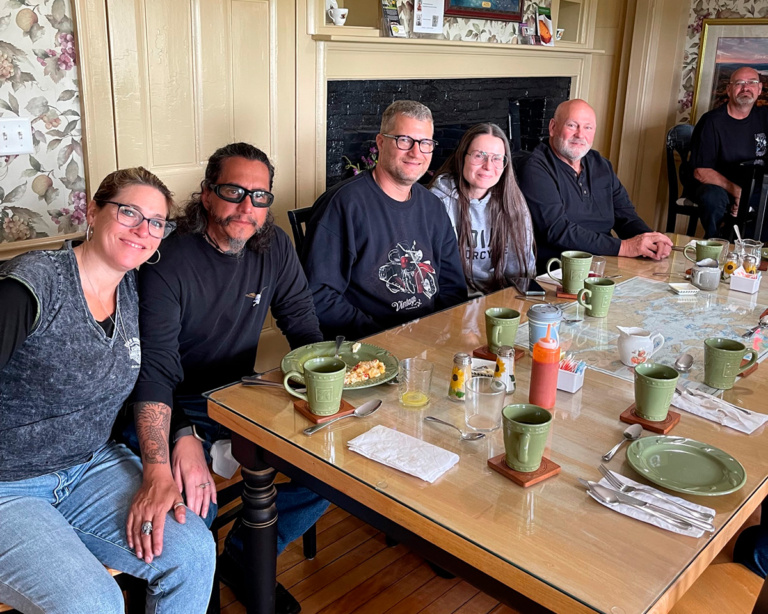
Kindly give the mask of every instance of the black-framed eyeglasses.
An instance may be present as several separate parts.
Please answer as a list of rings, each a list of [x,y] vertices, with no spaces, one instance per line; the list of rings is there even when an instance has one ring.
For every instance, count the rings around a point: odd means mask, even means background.
[[[134,206],[113,201],[101,201],[107,204],[111,204],[117,206],[117,221],[122,225],[126,227],[133,228],[140,226],[145,219],[148,224],[148,231],[151,236],[157,239],[165,239],[176,227],[176,223],[172,221],[160,218],[150,218],[145,216]]]
[[[476,166],[484,165],[486,161],[490,159],[494,167],[500,170],[505,167],[508,161],[506,155],[494,154],[478,150],[474,150],[467,153],[466,155],[469,159],[470,164]]]
[[[401,150],[408,151],[412,149],[415,143],[418,143],[419,151],[423,153],[432,153],[438,144],[438,142],[432,139],[415,139],[406,135],[397,135],[383,134],[382,132],[382,136],[395,140],[397,148]]]
[[[732,82],[731,81],[731,85],[738,87],[743,87],[748,86],[755,87],[760,84],[760,79],[752,79],[750,80],[740,80]]]
[[[252,206],[260,208],[266,208],[270,207],[274,199],[274,195],[270,192],[262,189],[248,190],[241,186],[234,184],[215,184],[210,187],[217,196],[223,200],[234,203],[239,203],[243,201],[246,196],[250,196]]]

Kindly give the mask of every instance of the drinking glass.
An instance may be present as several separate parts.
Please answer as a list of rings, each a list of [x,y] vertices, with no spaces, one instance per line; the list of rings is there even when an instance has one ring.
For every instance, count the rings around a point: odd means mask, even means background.
[[[735,249],[740,253],[742,257],[750,255],[755,257],[757,263],[757,267],[759,267],[761,262],[761,252],[763,245],[763,243],[759,241],[751,239],[744,239],[740,240],[735,240]]]
[[[405,408],[418,408],[428,404],[434,364],[420,358],[409,358],[400,361],[398,377],[399,387],[399,401]]]
[[[488,377],[472,377],[465,383],[465,422],[468,428],[481,432],[493,432],[501,427],[502,413],[506,396],[506,387],[502,382]]]
[[[593,256],[589,274],[589,277],[603,277],[605,272],[606,258],[601,256]]]

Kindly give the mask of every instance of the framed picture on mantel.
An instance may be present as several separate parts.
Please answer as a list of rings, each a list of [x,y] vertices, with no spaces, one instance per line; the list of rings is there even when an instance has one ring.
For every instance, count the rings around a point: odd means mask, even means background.
[[[469,17],[518,22],[522,20],[522,4],[523,0],[445,0],[445,16]]]
[[[738,68],[746,66],[754,68],[761,76],[763,83],[762,93],[758,100],[757,105],[768,105],[768,35],[768,19],[704,19],[699,52],[699,61],[695,84],[691,117],[691,123],[695,124],[704,113],[724,103],[728,98],[726,90],[732,73]]]

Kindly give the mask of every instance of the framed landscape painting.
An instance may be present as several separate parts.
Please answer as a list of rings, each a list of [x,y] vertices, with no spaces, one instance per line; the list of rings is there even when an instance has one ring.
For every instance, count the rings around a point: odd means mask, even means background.
[[[768,19],[705,19],[700,40],[699,59],[691,115],[691,123],[695,124],[704,113],[724,103],[727,99],[726,87],[733,72],[739,68],[746,66],[754,68],[760,75],[763,85],[763,90],[757,104],[768,105]]]
[[[522,17],[522,4],[523,0],[445,0],[445,16],[469,17],[509,21],[521,21]]]

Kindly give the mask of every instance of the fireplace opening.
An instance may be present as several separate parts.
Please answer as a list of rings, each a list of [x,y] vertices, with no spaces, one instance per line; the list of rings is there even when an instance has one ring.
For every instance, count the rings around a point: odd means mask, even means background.
[[[558,104],[570,98],[571,77],[517,77],[513,78],[474,78],[468,79],[329,81],[327,92],[327,131],[326,188],[354,174],[355,169],[363,170],[373,165],[375,150],[375,138],[379,130],[381,114],[394,100],[403,99],[417,100],[430,108],[435,124],[435,139],[439,143],[433,155],[429,173],[422,178],[424,184],[454,150],[465,131],[473,125],[482,122],[496,122],[507,134],[513,151],[530,151],[548,137],[548,125]]]

